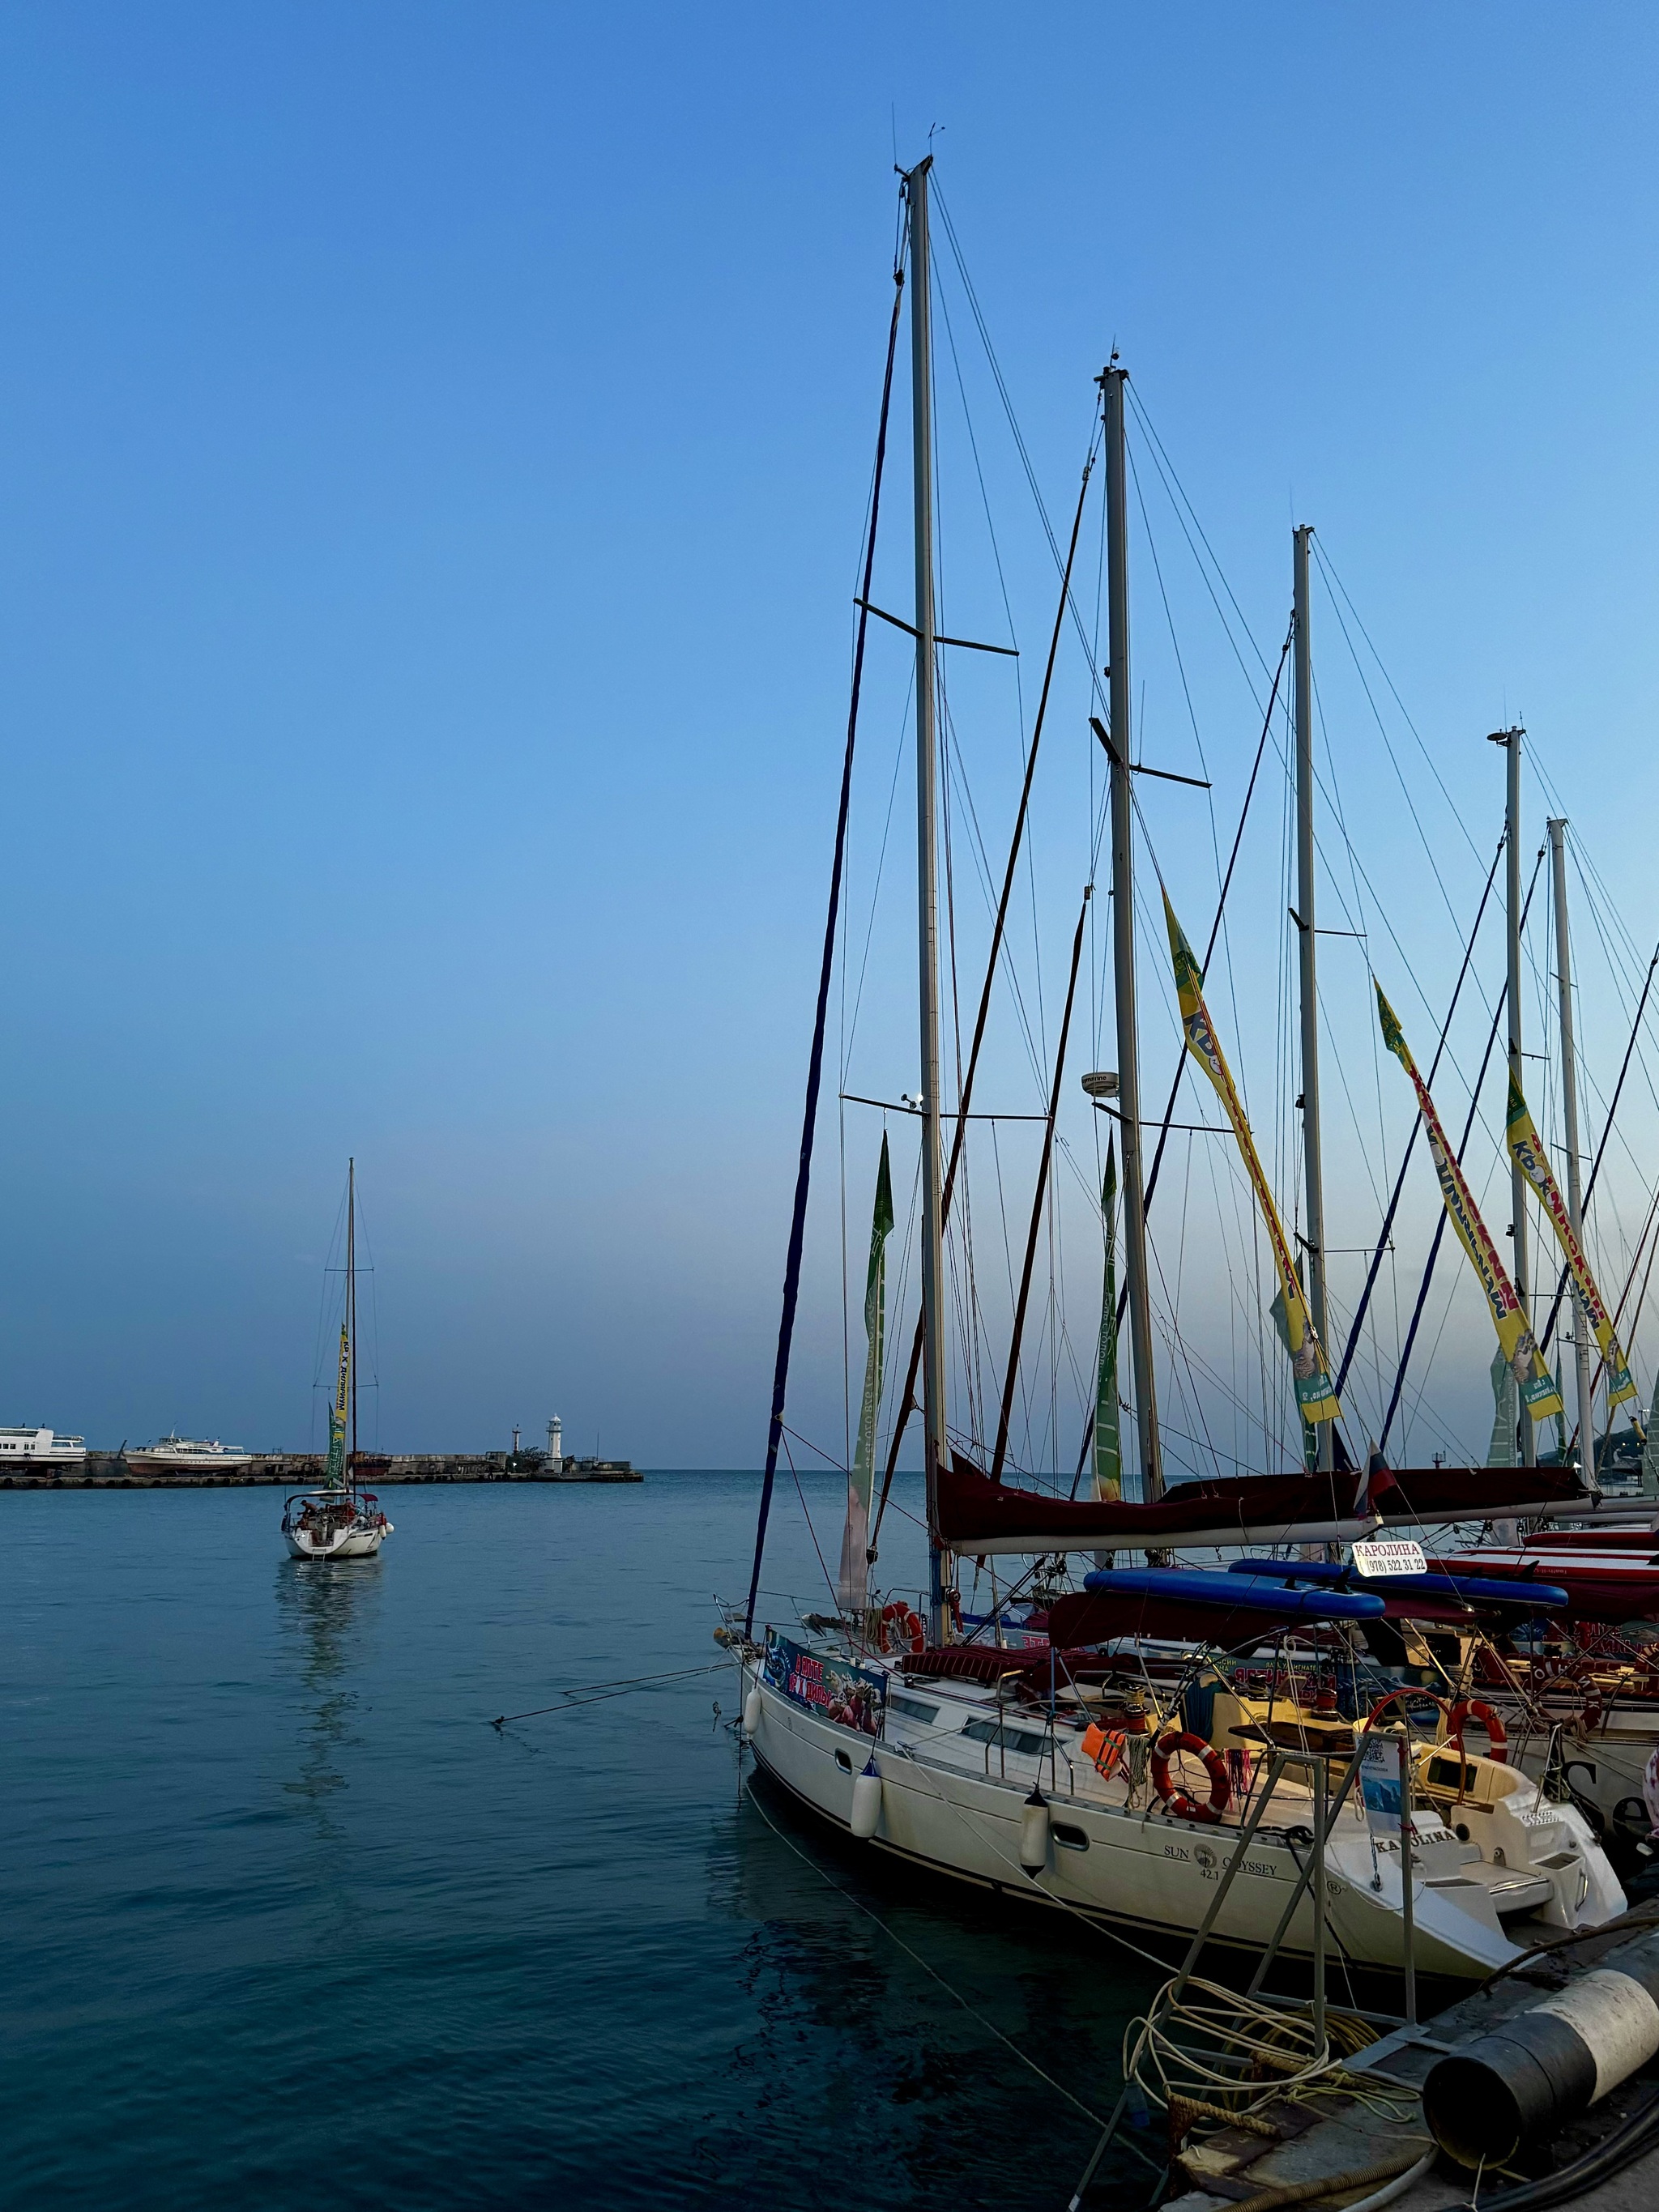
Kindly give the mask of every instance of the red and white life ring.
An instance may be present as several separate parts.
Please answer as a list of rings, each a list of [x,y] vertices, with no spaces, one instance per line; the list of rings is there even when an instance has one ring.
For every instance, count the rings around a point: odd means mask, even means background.
[[[1154,1788],[1171,1816],[1196,1821],[1218,1822],[1231,1799],[1231,1782],[1224,1760],[1204,1738],[1185,1731],[1166,1735],[1154,1746],[1151,1760],[1151,1776]],[[1211,1780],[1208,1804],[1199,1804],[1171,1780],[1169,1761],[1178,1752],[1191,1752],[1201,1759]]]
[[[1451,1708],[1447,1723],[1447,1741],[1455,1745],[1460,1756],[1463,1752],[1463,1733],[1466,1722],[1471,1718],[1478,1720],[1484,1728],[1489,1739],[1488,1756],[1496,1763],[1506,1763],[1507,1732],[1504,1723],[1492,1706],[1481,1699],[1461,1699]]]
[[[884,1607],[880,1614],[879,1643],[883,1652],[894,1652],[906,1650],[919,1654],[926,1649],[927,1640],[925,1625],[917,1613],[902,1601],[895,1601]]]

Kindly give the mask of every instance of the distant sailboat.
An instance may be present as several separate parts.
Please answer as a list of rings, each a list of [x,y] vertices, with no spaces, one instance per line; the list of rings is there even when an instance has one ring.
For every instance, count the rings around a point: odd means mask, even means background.
[[[286,1499],[282,1528],[291,1555],[306,1559],[361,1559],[375,1556],[393,1528],[374,1494],[360,1489],[357,1481],[356,1421],[355,1217],[355,1158],[349,1164],[346,1289],[345,1309],[340,1332],[336,1392],[330,1415],[329,1445],[324,1486],[318,1490],[295,1493]],[[352,1449],[347,1453],[348,1423]]]

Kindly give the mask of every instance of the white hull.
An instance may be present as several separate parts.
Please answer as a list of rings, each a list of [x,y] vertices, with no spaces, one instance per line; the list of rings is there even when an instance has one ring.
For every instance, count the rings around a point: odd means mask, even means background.
[[[1191,1936],[1209,1908],[1238,1827],[1170,1819],[1158,1802],[1131,1808],[1063,1760],[1003,1758],[1004,1773],[975,1774],[913,1743],[872,1739],[810,1712],[759,1679],[754,1661],[744,1663],[744,1693],[760,1692],[760,1723],[749,1739],[758,1763],[808,1807],[850,1832],[854,1778],[872,1754],[884,1787],[873,1847],[957,1879],[1166,1937]],[[1506,1885],[1502,1869],[1486,1865],[1479,1878],[1455,1864],[1460,1848],[1449,1837],[1413,1875],[1414,1960],[1420,1973],[1480,1980],[1553,1928],[1596,1924],[1624,1909],[1625,1899],[1580,1816],[1570,1809],[1542,1805],[1529,1819],[1562,1848],[1555,1874],[1519,1873],[1511,1881],[1515,1893],[1546,1891],[1546,1902],[1510,1935],[1500,1916]],[[1351,1803],[1334,1827],[1328,1856],[1328,1925],[1342,1954],[1355,1966],[1394,1972],[1404,1964],[1401,1863],[1390,1845],[1375,1850],[1364,1812]],[[1311,1803],[1305,1789],[1285,1780],[1273,1801],[1278,1820],[1262,1825],[1224,1902],[1212,1934],[1218,1942],[1261,1952],[1270,1943],[1304,1857]],[[1051,1808],[1052,1832],[1042,1870],[1029,1874],[1020,1864],[1022,1820],[1032,1782],[1039,1782]],[[1304,1893],[1282,1947],[1288,1956],[1311,1957],[1314,1930],[1312,1898]],[[948,1705],[932,1682],[906,1694]]]
[[[368,1558],[376,1555],[386,1536],[392,1533],[392,1524],[387,1522],[365,1528],[344,1529],[331,1539],[314,1540],[309,1530],[283,1530],[289,1553],[294,1557],[309,1559],[337,1559]]]
[[[78,1437],[64,1437],[51,1429],[0,1428],[0,1475],[13,1468],[51,1466],[59,1467],[83,1465],[87,1455],[83,1440]]]

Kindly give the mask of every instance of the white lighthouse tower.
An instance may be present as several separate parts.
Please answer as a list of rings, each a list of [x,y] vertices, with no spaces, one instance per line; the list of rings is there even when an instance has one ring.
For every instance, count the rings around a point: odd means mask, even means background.
[[[548,1469],[555,1475],[561,1472],[562,1464],[562,1420],[556,1413],[549,1421],[547,1426],[548,1454]]]

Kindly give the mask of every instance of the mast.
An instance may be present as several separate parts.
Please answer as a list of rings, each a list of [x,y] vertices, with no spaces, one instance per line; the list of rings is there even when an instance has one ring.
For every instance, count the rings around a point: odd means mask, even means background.
[[[936,1646],[945,1639],[942,1559],[937,1541],[939,1474],[946,1453],[945,1351],[943,1297],[941,1129],[938,944],[936,661],[934,589],[930,266],[928,227],[929,155],[906,178],[909,210],[916,670],[916,719],[922,1222],[921,1275],[924,1444],[929,1546],[929,1636]]]
[[[349,1350],[350,1431],[349,1486],[355,1490],[357,1448],[357,1341],[355,1267],[355,1156],[349,1160],[346,1317]]]
[[[1311,526],[1294,527],[1294,690],[1300,999],[1301,1108],[1303,1115],[1309,1310],[1320,1346],[1328,1344],[1326,1279],[1318,1054],[1314,810],[1313,715],[1310,621],[1309,551]],[[1334,1424],[1324,1420],[1316,1430],[1319,1468],[1328,1472],[1334,1466]]]
[[[1523,912],[1521,881],[1521,778],[1522,726],[1492,734],[1491,741],[1505,747],[1507,755],[1506,821],[1507,1014],[1509,1073],[1516,1088],[1524,1093],[1522,1038],[1522,972],[1521,942]],[[1531,1328],[1526,1179],[1518,1164],[1512,1167],[1513,1286],[1528,1324]],[[1530,1466],[1536,1464],[1536,1437],[1531,1414],[1523,1398],[1519,1413],[1521,1464]]]
[[[1138,1063],[1138,1026],[1135,979],[1131,774],[1131,713],[1127,518],[1127,461],[1124,392],[1128,374],[1111,363],[1102,372],[1107,476],[1110,751],[1111,873],[1116,1039],[1122,1155],[1125,1279],[1131,1329],[1131,1362],[1143,1498],[1150,1503],[1163,1495],[1147,1267]]]
[[[1580,1157],[1565,844],[1565,818],[1551,818],[1547,824],[1552,859],[1567,1185],[1567,1211],[1573,1237],[1581,1252],[1583,1249]],[[1581,1471],[1592,1488],[1595,1483],[1595,1444],[1589,1325],[1576,1291],[1574,1340]]]

